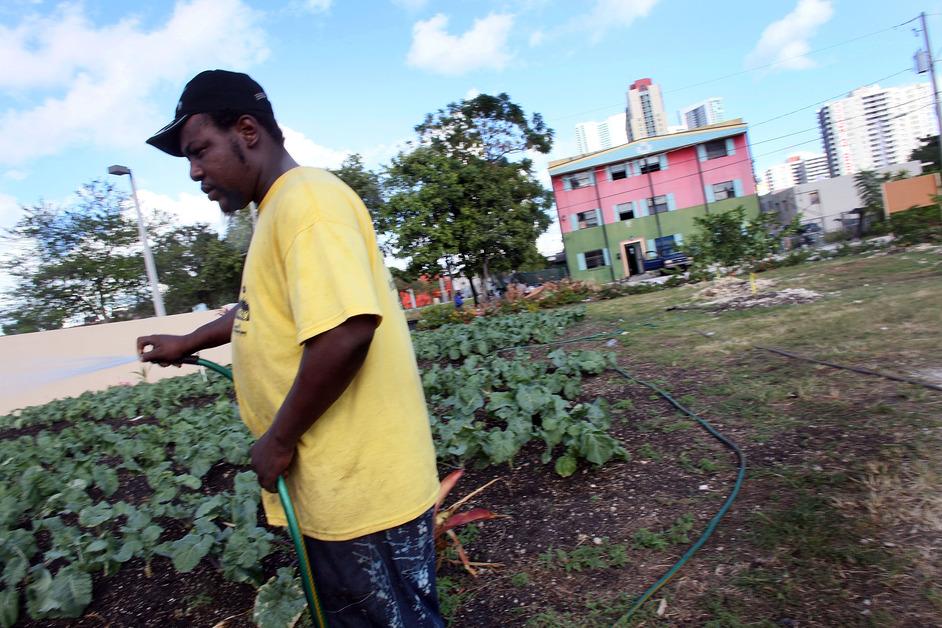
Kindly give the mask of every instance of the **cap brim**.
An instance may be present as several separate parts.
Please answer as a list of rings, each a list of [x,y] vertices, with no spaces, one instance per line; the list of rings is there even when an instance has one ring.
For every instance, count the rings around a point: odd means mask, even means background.
[[[180,135],[183,125],[189,117],[188,113],[177,118],[169,124],[161,129],[145,142],[172,156],[180,157],[184,156],[180,146]]]

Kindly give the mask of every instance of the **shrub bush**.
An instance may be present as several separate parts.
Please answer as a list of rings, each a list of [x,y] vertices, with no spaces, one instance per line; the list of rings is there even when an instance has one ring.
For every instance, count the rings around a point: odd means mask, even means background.
[[[907,245],[928,242],[942,242],[942,209],[937,205],[914,208],[901,212],[895,213],[890,216],[891,228],[898,244]]]

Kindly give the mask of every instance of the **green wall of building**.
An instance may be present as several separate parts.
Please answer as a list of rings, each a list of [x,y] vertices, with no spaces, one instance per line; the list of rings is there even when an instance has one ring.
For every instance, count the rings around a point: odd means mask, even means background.
[[[575,279],[596,281],[602,283],[623,278],[625,274],[622,261],[620,257],[619,243],[628,240],[641,239],[645,240],[681,233],[685,241],[691,237],[695,230],[694,218],[705,215],[705,205],[698,205],[677,210],[625,221],[620,221],[604,225],[604,235],[602,226],[578,230],[562,235],[570,276]],[[747,218],[758,216],[759,208],[758,198],[755,194],[743,197],[714,202],[709,205],[710,213],[721,213],[730,211],[741,205],[745,208]],[[579,270],[578,253],[606,248],[605,239],[607,235],[610,262],[612,267],[605,266],[586,270]],[[657,225],[660,220],[660,234]]]

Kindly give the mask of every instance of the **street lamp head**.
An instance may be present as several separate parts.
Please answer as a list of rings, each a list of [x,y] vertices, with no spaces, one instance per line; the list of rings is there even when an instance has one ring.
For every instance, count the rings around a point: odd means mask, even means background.
[[[128,167],[120,165],[113,165],[108,168],[108,174],[113,175],[130,175],[131,171]]]

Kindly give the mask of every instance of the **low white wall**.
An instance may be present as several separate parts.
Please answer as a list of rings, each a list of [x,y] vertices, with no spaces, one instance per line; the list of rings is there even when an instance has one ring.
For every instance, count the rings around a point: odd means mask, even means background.
[[[158,333],[183,334],[217,318],[221,312],[216,310],[169,316],[0,337],[0,415],[28,406],[43,404],[58,398],[76,396],[86,391],[101,390],[114,385],[142,382],[141,369],[146,369],[146,381],[152,382],[169,377],[184,375],[198,371],[197,367],[185,365],[179,368],[145,364],[138,361],[96,370],[98,366],[117,363],[123,357],[129,360],[136,357],[136,337]],[[232,362],[229,344],[200,353],[201,357],[223,364]]]

